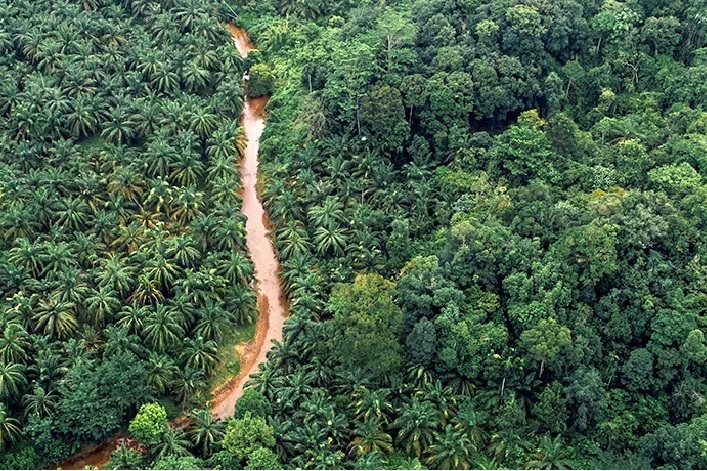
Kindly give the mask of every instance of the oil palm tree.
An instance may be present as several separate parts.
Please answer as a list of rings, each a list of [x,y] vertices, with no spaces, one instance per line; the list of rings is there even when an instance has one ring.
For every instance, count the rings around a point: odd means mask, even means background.
[[[344,205],[335,197],[327,196],[322,205],[313,207],[307,212],[309,221],[316,226],[325,227],[338,222],[339,223],[344,222]]]
[[[207,154],[209,157],[209,165],[207,175],[208,181],[214,181],[220,178],[224,178],[235,183],[239,181],[239,171],[235,159],[236,148],[231,142],[227,141],[223,142],[218,141],[210,145],[207,149]],[[213,137],[208,140],[214,142]]]
[[[135,269],[131,264],[126,263],[120,253],[110,253],[107,259],[103,259],[100,263],[101,269],[98,274],[99,287],[114,290],[118,295],[123,296],[130,291],[134,284]]]
[[[144,321],[149,312],[148,308],[136,302],[133,303],[124,305],[118,314],[118,320],[115,324],[119,327],[125,329],[128,334],[138,334],[142,332]]]
[[[174,10],[174,15],[183,31],[191,31],[194,27],[197,20],[201,17],[207,15],[207,13],[203,8],[202,2],[198,0],[182,0]]]
[[[569,452],[562,442],[562,437],[559,435],[552,439],[549,435],[544,435],[541,439],[537,447],[532,454],[532,459],[525,463],[526,469],[560,470],[571,469],[575,469],[579,466],[571,457]]]
[[[190,130],[196,134],[202,139],[204,140],[210,136],[215,130],[217,126],[217,117],[213,112],[208,105],[198,107],[189,114]]]
[[[469,469],[471,462],[471,457],[475,449],[467,435],[462,431],[455,429],[451,424],[447,424],[441,433],[437,434],[434,443],[428,448],[426,463],[436,469]]]
[[[143,305],[156,303],[164,299],[164,296],[160,290],[158,283],[154,280],[146,273],[141,273],[137,278],[137,285],[135,286],[135,290],[128,300],[129,301],[136,301]]]
[[[9,446],[19,439],[21,434],[21,429],[20,422],[16,419],[10,416],[7,407],[4,403],[0,403],[0,450],[4,451]]]
[[[23,365],[15,363],[10,363],[2,361],[0,364],[0,397],[3,402],[9,402],[20,395],[27,383],[26,369]]]
[[[5,363],[14,363],[25,364],[29,358],[29,354],[31,346],[30,336],[20,323],[11,323],[3,329],[2,337],[0,337],[0,356]]]
[[[64,339],[74,334],[78,329],[78,325],[74,311],[75,305],[69,302],[60,302],[54,299],[39,302],[35,316],[36,325],[35,329],[46,335],[60,339]]]
[[[152,89],[159,93],[163,93],[167,95],[172,95],[175,91],[179,89],[179,77],[173,69],[175,65],[172,61],[164,63],[160,62],[158,65],[156,70],[151,74],[152,76],[150,83]]]
[[[42,260],[45,256],[43,246],[36,241],[32,242],[25,238],[20,238],[15,240],[14,245],[9,251],[8,261],[16,265],[21,266],[28,270],[33,276],[35,278],[37,278],[42,268]]]
[[[153,391],[158,394],[162,394],[166,391],[173,385],[177,375],[178,369],[173,360],[167,355],[151,351],[148,356],[147,361],[147,383]]]
[[[57,214],[58,218],[57,223],[61,226],[72,230],[79,231],[85,227],[88,218],[89,206],[79,198],[63,198],[58,202],[57,209]]]
[[[218,217],[218,223],[214,229],[214,235],[215,248],[221,251],[242,251],[245,247],[245,237],[246,231],[244,223],[239,216],[233,215],[233,217]]]
[[[117,449],[110,454],[110,461],[106,464],[104,469],[111,469],[115,470],[126,469],[141,469],[144,465],[144,457],[139,451],[133,450],[122,444]]]
[[[131,113],[122,106],[115,106],[107,112],[106,117],[101,126],[102,128],[101,137],[105,138],[108,142],[117,143],[125,143],[130,141],[134,134],[135,130],[135,125],[131,117]]]
[[[90,293],[85,274],[76,267],[65,267],[61,272],[52,272],[48,274],[47,278],[52,279],[55,283],[52,295],[56,300],[62,303],[71,303],[75,306],[80,305],[85,298]],[[75,263],[74,259],[71,263]]]
[[[200,450],[200,455],[206,458],[210,456],[213,451],[216,444],[220,442],[224,435],[225,427],[225,422],[215,419],[210,410],[196,409],[189,414],[191,422],[187,428],[187,434],[193,445]]]
[[[197,337],[193,339],[186,338],[183,344],[181,358],[185,366],[201,370],[207,375],[211,372],[218,362],[217,352],[217,344],[212,340],[206,340],[202,337]]]
[[[153,212],[168,215],[172,213],[174,198],[175,196],[174,189],[167,180],[165,180],[160,176],[149,181],[150,189],[144,201],[145,206],[152,208]]]
[[[199,40],[192,43],[187,46],[187,52],[192,61],[199,67],[209,70],[213,70],[218,66],[219,62],[218,54],[209,46],[208,42]]]
[[[93,319],[93,325],[96,327],[105,325],[106,320],[112,320],[113,316],[120,309],[121,301],[118,294],[114,289],[99,287],[98,290],[91,290],[94,292],[85,300],[89,314]]]
[[[186,436],[185,432],[181,429],[173,426],[168,426],[167,431],[161,435],[160,440],[156,444],[151,447],[150,452],[156,462],[167,457],[181,457],[189,455],[188,446],[189,448],[189,441]]]
[[[115,235],[114,231],[118,223],[117,215],[102,209],[98,209],[100,210],[94,211],[93,224],[96,235],[100,241],[105,244],[109,245],[113,242]]]
[[[336,256],[344,256],[346,251],[347,244],[344,231],[339,224],[331,223],[326,227],[318,227],[315,231],[314,244],[319,255],[325,255],[332,254]]]
[[[418,458],[422,457],[424,451],[434,442],[435,432],[439,424],[437,412],[431,402],[418,399],[414,397],[410,402],[403,410],[400,416],[393,422],[392,427],[398,429],[397,441],[408,454],[413,455]]]
[[[107,190],[112,194],[121,195],[126,201],[138,202],[142,194],[144,184],[142,180],[142,174],[130,166],[118,166],[108,178]]]
[[[207,299],[204,305],[198,311],[198,319],[194,331],[194,335],[202,337],[207,341],[212,340],[218,343],[223,338],[226,331],[231,324],[232,316],[222,308],[220,304],[211,299]]]
[[[390,399],[391,391],[386,389],[370,389],[363,386],[355,387],[352,397],[353,401],[351,405],[355,410],[357,420],[364,421],[370,418],[376,418],[383,424],[387,424],[389,420],[389,416],[393,410],[393,406]]]
[[[204,173],[204,166],[197,153],[186,151],[177,155],[170,168],[171,168],[170,177],[172,181],[181,186],[186,186],[195,185],[200,182]]]
[[[240,252],[231,252],[227,258],[219,260],[217,267],[217,273],[233,283],[237,283],[246,286],[253,278],[253,270],[254,270],[252,261]]]
[[[222,70],[227,71],[234,71],[238,76],[223,79],[216,88],[216,92],[214,96],[219,110],[222,114],[229,113],[240,116],[244,102],[244,92],[240,75],[242,69],[243,59],[235,48],[229,46],[221,51],[221,56]]]
[[[202,67],[197,60],[192,60],[183,66],[181,72],[182,81],[185,85],[187,90],[194,93],[204,89],[211,79],[211,74],[208,69]]]
[[[147,96],[135,100],[134,104],[135,112],[133,118],[137,139],[147,139],[152,137],[160,128],[160,124],[163,118],[162,113],[161,104],[154,93],[148,91]],[[145,84],[140,80],[139,75],[135,71],[136,86],[145,87]]]
[[[157,286],[161,288],[169,289],[173,284],[180,271],[180,267],[168,260],[159,250],[150,250],[151,255],[146,264],[143,272],[150,280],[154,280]]]
[[[237,167],[233,162],[242,154],[245,144],[242,140],[243,131],[241,127],[233,131],[221,129],[215,130],[207,140],[207,155],[212,169],[217,163],[221,164],[218,168],[220,173],[232,175],[234,176],[238,174]],[[211,173],[215,171],[210,168],[208,177],[213,178],[218,175]]]
[[[300,221],[294,220],[289,220],[281,231],[278,231],[277,238],[281,246],[280,253],[284,259],[289,259],[295,257],[301,257],[306,254],[311,253],[312,245],[308,238],[306,231]]]
[[[197,262],[201,259],[201,254],[195,245],[194,241],[186,233],[169,240],[166,255],[177,262],[183,267],[194,267]]]
[[[210,178],[211,184],[211,193],[208,201],[212,204],[216,204],[226,202],[240,206],[242,205],[242,198],[238,192],[243,188],[239,179],[235,177],[223,176],[219,176],[212,180]]]
[[[240,325],[249,325],[253,323],[257,316],[257,299],[255,294],[252,290],[239,286],[233,286],[228,292],[225,299],[225,304],[231,311],[235,321]]]
[[[379,419],[371,417],[356,427],[353,434],[355,437],[349,444],[349,455],[356,457],[361,457],[374,452],[383,453],[393,453],[392,437],[382,429],[382,425]]]
[[[206,378],[201,370],[189,367],[186,367],[177,371],[174,384],[174,390],[181,402],[181,407],[184,411],[188,401],[199,391],[204,390],[207,384]]]
[[[177,220],[182,225],[186,225],[197,216],[204,211],[203,193],[199,191],[195,191],[193,187],[185,187],[175,191],[176,198],[173,202],[172,207],[171,217]]]
[[[42,386],[46,389],[51,389],[68,370],[62,363],[62,357],[48,346],[41,347],[39,344],[34,359],[34,364],[29,367],[28,371],[34,379],[34,382]]]
[[[177,344],[183,339],[184,331],[180,314],[174,309],[163,304],[159,304],[145,319],[142,331],[142,335],[145,340],[151,344],[152,348],[156,351],[161,352],[170,347]]]
[[[176,164],[179,154],[172,144],[169,141],[165,132],[159,129],[148,141],[146,151],[144,155],[147,166],[147,174],[153,178],[165,178],[169,176],[171,170]]]

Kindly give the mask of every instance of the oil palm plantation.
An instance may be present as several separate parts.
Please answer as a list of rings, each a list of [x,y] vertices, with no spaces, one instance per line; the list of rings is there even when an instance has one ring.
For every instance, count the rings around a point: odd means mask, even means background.
[[[34,2],[20,0],[2,9],[0,21],[9,26],[0,35],[3,62],[0,90],[0,170],[2,201],[0,205],[0,293],[0,354],[0,402],[4,403],[0,443],[13,444],[23,421],[47,423],[46,433],[56,437],[66,411],[66,375],[79,368],[95,368],[125,354],[136,355],[134,364],[156,397],[174,396],[185,407],[207,388],[205,374],[214,368],[216,341],[223,341],[236,322],[249,323],[255,319],[255,298],[250,289],[253,268],[246,256],[240,198],[235,194],[240,178],[236,161],[246,142],[236,117],[244,104],[240,76],[242,60],[202,0],[152,2],[108,0]],[[210,451],[218,440],[198,439],[197,446]],[[180,452],[176,444],[188,448],[177,436],[164,449]],[[81,432],[71,429],[63,435],[73,443]]]

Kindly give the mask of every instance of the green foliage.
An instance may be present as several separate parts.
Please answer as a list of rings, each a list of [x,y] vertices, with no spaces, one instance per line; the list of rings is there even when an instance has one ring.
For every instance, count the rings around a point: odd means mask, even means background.
[[[273,94],[275,87],[275,78],[272,72],[267,65],[262,63],[253,65],[249,70],[249,78],[246,90],[249,97],[259,97]]]
[[[157,470],[187,470],[206,469],[205,462],[204,460],[191,456],[181,457],[170,456],[159,460],[154,463],[150,469]]]
[[[570,330],[566,327],[559,325],[554,318],[549,318],[540,320],[535,328],[522,332],[520,337],[521,343],[531,354],[534,359],[541,362],[539,377],[543,374],[544,362],[553,360],[559,355],[563,347],[570,345],[571,341]]]
[[[135,439],[144,444],[149,445],[158,442],[167,429],[167,414],[164,408],[160,405],[156,403],[147,403],[140,406],[139,412],[132,421],[131,419],[128,429],[130,433]]]
[[[327,308],[334,314],[329,327],[333,331],[331,346],[337,354],[342,365],[348,369],[354,368],[374,379],[378,379],[397,370],[402,365],[401,346],[398,339],[402,328],[402,311],[393,303],[394,285],[378,275],[357,275],[354,284],[335,286]]]
[[[42,460],[33,446],[29,444],[25,444],[20,448],[15,450],[11,453],[3,453],[0,457],[0,468],[5,469],[14,469],[18,470],[23,469],[37,469],[42,465]]]
[[[233,417],[236,419],[242,419],[248,412],[254,417],[268,417],[272,412],[272,406],[265,396],[257,390],[248,388],[244,390],[243,394],[237,399]]]
[[[81,2],[8,2],[0,42],[0,400],[3,404],[1,444],[8,455],[30,440],[43,461],[58,461],[84,442],[107,437],[148,401],[158,400],[186,411],[197,406],[232,325],[254,322],[253,267],[246,254],[236,161],[245,144],[238,117],[243,104],[242,72],[250,68],[249,96],[272,95],[260,148],[261,192],[282,266],[282,283],[292,311],[282,336],[249,384],[228,427],[204,409],[191,410],[186,428],[168,427],[147,452],[154,467],[381,469],[386,468],[704,468],[705,460],[706,259],[704,229],[707,222],[706,7],[705,1],[542,1],[240,1],[211,6],[200,0],[159,2],[92,0]],[[242,61],[217,19],[245,25],[260,47]],[[120,450],[126,467],[136,457]]]
[[[143,469],[145,460],[142,454],[138,451],[128,449],[125,445],[121,445],[119,448],[111,453],[109,462],[105,465],[105,469],[113,470],[130,469]]]
[[[543,468],[588,467],[593,459],[624,466],[667,464],[670,453],[645,440],[670,423],[675,428],[703,414],[705,340],[703,251],[705,129],[700,80],[704,61],[705,30],[695,8],[684,3],[554,1],[517,4],[423,1],[383,4],[364,2],[349,10],[331,1],[327,8],[348,11],[322,22],[280,2],[282,16],[244,5],[248,29],[263,32],[265,61],[279,77],[261,144],[264,202],[270,213],[294,320],[251,385],[270,403],[277,453],[283,464],[295,467],[395,468],[400,453],[430,467]],[[700,442],[683,433],[687,456]]]
[[[241,461],[233,456],[230,452],[222,450],[213,454],[206,462],[206,469],[223,470],[231,470],[242,469]]]
[[[266,448],[259,448],[251,453],[248,457],[247,462],[247,466],[243,469],[254,470],[277,470],[283,468],[274,452]]]
[[[58,404],[57,420],[59,429],[64,433],[71,434],[85,441],[100,441],[112,434],[147,398],[149,391],[146,384],[147,375],[144,363],[130,353],[117,353],[106,359],[79,363],[66,375],[65,382],[60,388],[61,400]]]
[[[262,417],[254,417],[250,412],[246,412],[242,419],[233,419],[227,424],[222,443],[224,450],[231,454],[238,460],[245,460],[255,452],[261,448],[272,448],[275,444],[275,440],[273,436],[273,430]]]

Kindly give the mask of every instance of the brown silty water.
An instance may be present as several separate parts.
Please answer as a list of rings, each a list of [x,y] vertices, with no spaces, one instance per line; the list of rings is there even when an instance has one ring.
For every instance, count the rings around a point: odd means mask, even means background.
[[[240,359],[240,374],[213,394],[212,413],[222,420],[233,415],[236,401],[242,395],[244,386],[251,374],[257,371],[260,363],[265,362],[273,340],[282,341],[282,331],[288,310],[287,301],[280,285],[280,267],[273,243],[269,237],[270,231],[268,219],[257,193],[259,140],[265,126],[264,109],[269,97],[246,98],[243,111],[242,122],[246,136],[247,144],[241,164],[242,195],[243,203],[241,212],[247,216],[246,231],[246,241],[255,269],[259,315],[254,338],[243,347]],[[138,444],[124,436],[120,435],[108,442],[90,447],[59,464],[60,468],[78,470],[88,466],[101,468],[109,461],[111,453],[124,443],[135,449]],[[235,46],[244,58],[253,47],[245,30],[229,24],[227,28],[232,35]],[[181,418],[174,421],[179,427],[185,421]]]
[[[267,96],[259,98],[248,98],[245,103],[242,121],[247,140],[247,144],[241,164],[242,194],[243,203],[241,212],[247,216],[246,230],[246,241],[255,269],[255,276],[257,284],[259,316],[254,339],[246,345],[241,356],[241,373],[224,392],[216,395],[212,411],[219,418],[229,417],[233,414],[235,403],[242,393],[244,385],[250,375],[258,370],[258,364],[267,361],[267,354],[275,340],[281,341],[284,322],[287,316],[287,303],[280,285],[280,267],[273,243],[269,236],[270,232],[268,219],[257,193],[259,140],[265,126],[264,108],[268,100]],[[245,31],[230,24],[228,28],[232,35],[235,45],[244,58],[253,47]]]

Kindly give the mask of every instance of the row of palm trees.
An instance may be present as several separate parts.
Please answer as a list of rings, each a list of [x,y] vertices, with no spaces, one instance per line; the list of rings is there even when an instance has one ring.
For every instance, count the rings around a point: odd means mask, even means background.
[[[238,121],[243,104],[242,60],[209,4],[202,0],[99,0],[38,2],[23,0],[2,6],[0,20],[6,27],[0,35],[0,312],[0,452],[21,439],[26,421],[60,415],[62,379],[81,361],[102,361],[118,351],[131,351],[144,361],[148,385],[154,398],[170,397],[184,409],[205,395],[209,376],[219,364],[218,347],[229,340],[236,328],[256,321],[256,297],[251,287],[254,268],[245,250],[245,217],[241,215],[240,174],[236,162],[246,142]]]

